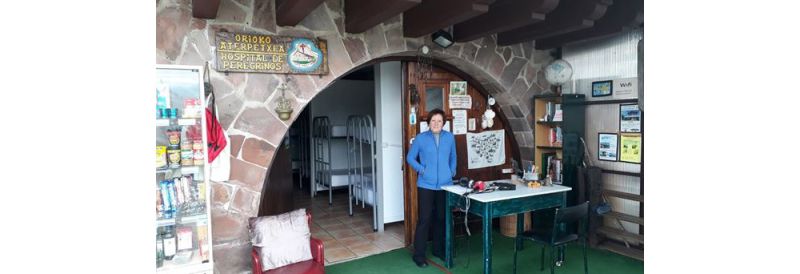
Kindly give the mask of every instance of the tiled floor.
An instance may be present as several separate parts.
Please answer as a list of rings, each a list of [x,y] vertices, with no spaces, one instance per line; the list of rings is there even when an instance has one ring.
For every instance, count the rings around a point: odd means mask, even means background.
[[[369,205],[365,207],[353,205],[353,216],[348,216],[348,196],[346,189],[333,192],[333,205],[328,205],[328,193],[320,191],[312,200],[307,186],[302,189],[294,189],[295,206],[311,209],[313,224],[311,228],[312,237],[322,240],[324,244],[326,265],[347,261],[404,247],[404,230],[403,221],[386,225],[384,232],[373,232],[372,225],[372,209]]]

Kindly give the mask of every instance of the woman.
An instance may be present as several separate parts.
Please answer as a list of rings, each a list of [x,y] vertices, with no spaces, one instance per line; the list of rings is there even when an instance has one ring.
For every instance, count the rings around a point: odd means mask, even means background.
[[[452,184],[452,179],[455,175],[457,159],[455,141],[453,134],[442,130],[444,123],[444,112],[438,108],[429,112],[427,119],[430,130],[416,135],[406,158],[410,166],[418,172],[417,184],[418,210],[418,223],[415,231],[413,260],[420,268],[428,265],[425,258],[427,238],[431,229],[433,233],[433,240],[432,253],[436,256],[444,259],[445,194],[441,187]]]

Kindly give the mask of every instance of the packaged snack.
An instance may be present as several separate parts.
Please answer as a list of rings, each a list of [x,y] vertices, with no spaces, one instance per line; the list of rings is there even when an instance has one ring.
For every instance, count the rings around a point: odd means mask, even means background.
[[[166,146],[156,146],[156,168],[162,168],[166,166],[167,164],[167,160],[166,156],[167,150]]]
[[[202,107],[200,103],[200,100],[196,98],[186,98],[188,99],[184,99],[184,105],[182,117],[187,118],[199,118],[202,110]]]
[[[203,262],[209,261],[209,255],[210,247],[208,242],[207,231],[207,224],[203,223],[199,223],[197,227],[197,233],[198,243],[200,251],[200,255]]]
[[[194,150],[193,152],[193,155],[194,165],[203,165],[205,161],[204,160],[204,156],[202,150],[202,149],[198,150]]]
[[[192,229],[193,228],[184,226],[185,227],[179,227],[177,230],[177,249],[180,250],[189,250],[193,248],[192,235]]]
[[[184,166],[189,166],[194,165],[194,153],[191,149],[187,150],[182,149],[181,152],[181,165]]]

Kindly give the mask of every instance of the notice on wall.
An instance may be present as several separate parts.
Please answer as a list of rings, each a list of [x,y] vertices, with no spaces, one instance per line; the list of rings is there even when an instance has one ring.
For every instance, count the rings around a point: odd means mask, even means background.
[[[599,160],[613,161],[617,161],[617,155],[618,135],[615,133],[598,133],[598,156]]]
[[[448,99],[450,109],[470,109],[472,106],[472,100],[471,96],[467,95],[450,95]]]
[[[216,69],[220,71],[243,72],[274,73],[310,74],[328,74],[327,41],[318,39],[293,37],[223,32],[216,32]]]
[[[613,90],[615,98],[636,98],[637,96],[638,82],[638,78],[634,77],[635,78],[631,78],[613,79]]]
[[[471,131],[475,131],[476,129],[476,119],[474,118],[469,118],[468,121],[468,130]]]
[[[466,134],[467,132],[467,110],[452,110],[453,118],[453,134],[455,135],[459,135]]]
[[[638,104],[620,104],[620,132],[641,132],[641,125],[640,120],[641,114],[638,107]]]
[[[468,164],[468,169],[476,169],[486,167],[501,165],[505,163],[505,142],[504,130],[496,130],[492,131],[486,131],[479,133],[466,133],[467,144]]]
[[[620,162],[641,163],[641,134],[626,134],[622,133],[624,134],[620,134]]]

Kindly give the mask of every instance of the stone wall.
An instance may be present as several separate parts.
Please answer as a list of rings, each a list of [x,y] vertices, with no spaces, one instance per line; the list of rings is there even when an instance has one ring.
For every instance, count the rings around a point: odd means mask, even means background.
[[[261,34],[312,37],[328,40],[330,74],[323,76],[291,75],[289,85],[295,111],[290,121],[280,121],[274,112],[277,86],[287,76],[275,74],[241,73],[221,73],[211,70],[211,81],[214,87],[221,123],[231,137],[231,178],[227,182],[211,182],[212,202],[213,248],[216,273],[248,273],[250,265],[247,219],[256,215],[264,181],[278,145],[291,124],[304,107],[333,81],[371,60],[397,55],[412,56],[421,44],[433,45],[428,38],[402,38],[402,16],[397,16],[361,34],[344,33],[343,4],[341,0],[327,0],[295,27],[280,27],[275,24],[274,1],[222,0],[216,20],[192,18],[190,0],[161,0],[157,2],[156,64],[200,65],[212,60],[215,32],[222,30]],[[531,97],[547,87],[541,68],[552,59],[547,52],[534,50],[532,42],[506,46],[497,46],[495,37],[491,36],[464,43],[457,43],[445,50],[432,46],[434,58],[452,65],[473,77],[487,92],[495,97],[513,130],[523,163],[532,162],[533,149]]]

